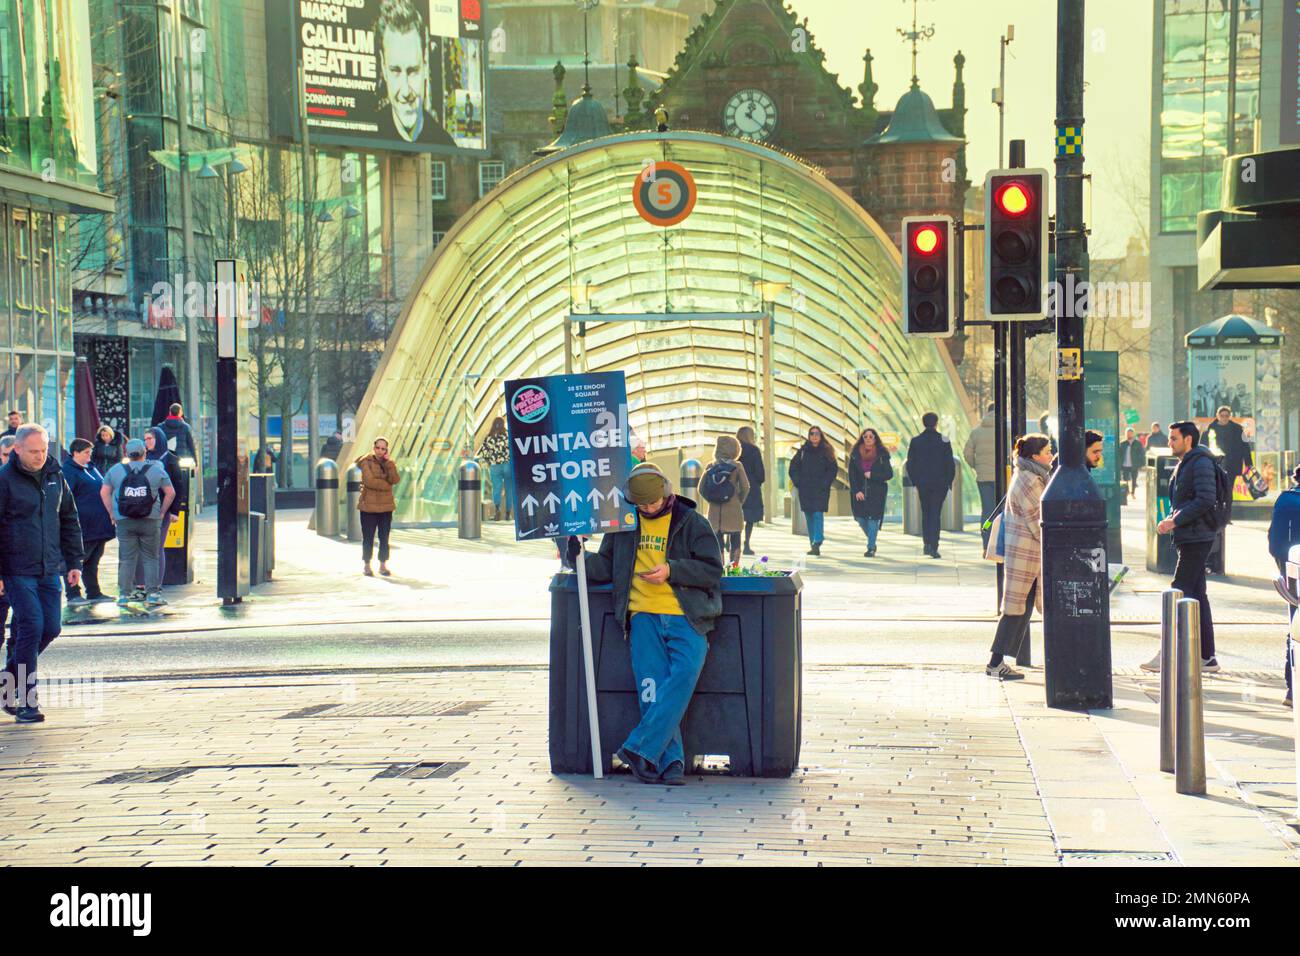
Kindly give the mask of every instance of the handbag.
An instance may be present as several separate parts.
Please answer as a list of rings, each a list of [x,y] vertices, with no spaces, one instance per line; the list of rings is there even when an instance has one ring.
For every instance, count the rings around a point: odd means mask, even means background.
[[[1245,473],[1244,477],[1248,492],[1255,501],[1266,496],[1269,490],[1267,481],[1257,468],[1251,467]]]
[[[990,519],[990,531],[988,543],[985,553],[985,558],[996,563],[1003,563],[1005,555],[1005,526],[1003,522],[1004,515],[1000,511]]]

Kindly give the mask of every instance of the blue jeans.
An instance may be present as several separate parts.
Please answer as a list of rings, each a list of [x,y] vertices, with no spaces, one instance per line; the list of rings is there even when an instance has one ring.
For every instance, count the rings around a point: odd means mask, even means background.
[[[708,649],[706,639],[695,631],[684,616],[638,612],[631,616],[630,646],[632,666],[637,688],[641,719],[622,746],[646,759],[660,774],[673,762],[685,763],[680,724],[689,704]]]
[[[816,545],[823,543],[824,539],[824,512],[810,512],[804,511],[808,536],[811,544]]]
[[[37,657],[60,634],[63,590],[60,575],[34,576],[17,576],[5,575],[3,579],[5,594],[14,616],[5,664],[5,691],[12,687],[19,696],[15,703],[19,706],[35,706]]]
[[[876,549],[877,536],[881,522],[873,518],[861,517],[857,517],[857,521],[867,538],[869,551]]]
[[[513,507],[512,496],[512,491],[509,479],[509,471],[510,463],[509,461],[488,466],[492,489],[492,502],[496,508],[504,508],[511,511]]]

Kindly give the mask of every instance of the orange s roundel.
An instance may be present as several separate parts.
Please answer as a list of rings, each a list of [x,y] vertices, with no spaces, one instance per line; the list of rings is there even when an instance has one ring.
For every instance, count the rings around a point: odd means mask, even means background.
[[[653,225],[665,227],[679,223],[689,216],[693,209],[697,198],[697,187],[691,174],[679,164],[667,161],[654,161],[637,174],[633,188],[633,202],[640,216]]]

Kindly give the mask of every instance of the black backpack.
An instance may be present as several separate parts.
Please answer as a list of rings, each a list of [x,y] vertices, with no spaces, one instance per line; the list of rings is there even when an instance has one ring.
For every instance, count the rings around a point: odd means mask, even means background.
[[[1215,505],[1210,515],[1216,531],[1224,529],[1232,521],[1233,491],[1233,480],[1217,459],[1210,457],[1215,471],[1216,491],[1216,498]]]
[[[122,518],[150,518],[156,500],[147,475],[152,465],[148,464],[139,469],[132,468],[130,464],[125,464],[126,474],[117,491],[117,508]]]
[[[737,467],[734,462],[715,462],[706,472],[701,482],[700,491],[702,497],[708,502],[721,505],[730,501],[735,495],[737,490],[736,483],[732,479]]]

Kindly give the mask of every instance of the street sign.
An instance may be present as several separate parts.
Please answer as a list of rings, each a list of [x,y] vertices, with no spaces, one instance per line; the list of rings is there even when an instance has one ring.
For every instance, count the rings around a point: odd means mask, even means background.
[[[629,531],[636,527],[634,509],[622,495],[631,464],[628,442],[626,385],[622,371],[519,379],[505,382],[515,506],[516,540]]]
[[[633,203],[639,215],[651,225],[666,227],[680,223],[690,215],[695,205],[698,193],[694,179],[688,170],[673,161],[647,161],[645,166],[637,175],[633,185]]]

